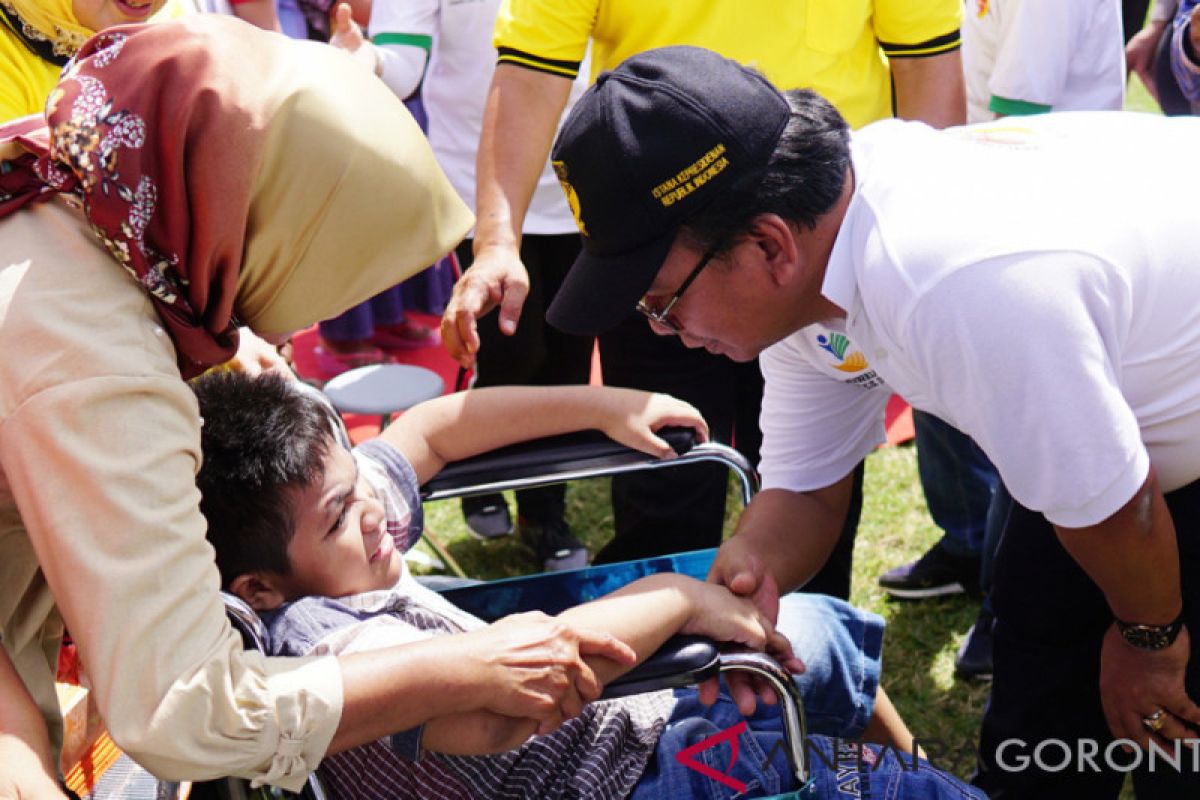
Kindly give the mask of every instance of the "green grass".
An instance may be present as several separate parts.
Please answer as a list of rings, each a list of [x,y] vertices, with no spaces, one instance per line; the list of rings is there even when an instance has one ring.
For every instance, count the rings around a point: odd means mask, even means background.
[[[909,603],[889,601],[875,582],[879,573],[921,555],[940,535],[928,514],[917,475],[914,447],[880,449],[868,458],[863,513],[856,543],[852,602],[881,615],[887,622],[884,653],[884,684],[902,716],[919,740],[942,743],[950,752],[937,761],[966,779],[974,762],[967,754],[976,742],[981,715],[987,695],[987,684],[959,681],[953,675],[954,656],[974,618],[978,604],[962,597]],[[427,524],[470,575],[488,579],[531,573],[539,569],[533,552],[513,537],[483,543],[468,536],[455,500],[426,506]],[[611,537],[612,522],[607,479],[573,483],[568,493],[568,520],[593,553]],[[1159,114],[1158,106],[1135,76],[1130,82],[1126,104],[1128,110]],[[726,536],[732,531],[740,505],[731,482]],[[1128,786],[1122,798],[1133,797]]]
[[[892,698],[918,739],[943,741],[952,749],[974,742],[987,684],[964,683],[953,678],[953,658],[965,632],[974,619],[977,604],[962,598],[911,603],[889,601],[874,581],[883,571],[918,556],[940,536],[928,514],[916,475],[915,450],[911,447],[882,449],[868,458],[863,513],[856,547],[852,601],[883,616],[888,622],[884,656],[885,683]],[[535,555],[514,536],[487,542],[478,541],[468,534],[455,500],[426,505],[427,527],[443,542],[456,560],[471,576],[492,579],[537,571]],[[568,518],[574,530],[594,552],[611,537],[612,524],[607,479],[573,483],[568,490]],[[726,531],[731,534],[741,504],[731,482]],[[966,758],[955,763],[952,755],[948,762],[965,778],[972,766]]]

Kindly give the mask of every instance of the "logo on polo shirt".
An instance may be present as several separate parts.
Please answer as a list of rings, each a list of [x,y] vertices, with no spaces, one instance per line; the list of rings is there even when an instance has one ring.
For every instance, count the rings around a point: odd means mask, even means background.
[[[818,335],[816,340],[819,347],[833,355],[839,361],[833,367],[840,371],[848,373],[858,373],[868,368],[868,363],[864,355],[859,350],[851,350],[852,345],[847,337],[839,333],[831,333],[827,336],[823,334]]]

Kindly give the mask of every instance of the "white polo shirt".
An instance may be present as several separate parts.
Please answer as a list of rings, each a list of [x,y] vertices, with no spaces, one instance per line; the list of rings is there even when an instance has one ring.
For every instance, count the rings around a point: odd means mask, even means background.
[[[437,160],[461,198],[474,210],[476,159],[483,119],[485,102],[498,55],[491,38],[501,0],[374,0],[371,11],[370,34],[376,46],[386,48],[423,48],[429,55],[425,75],[409,75],[411,87],[421,81],[422,97],[429,119],[429,140]],[[578,228],[559,183],[547,161],[538,180],[523,225],[523,233],[548,235],[578,233]],[[586,78],[576,79],[559,125],[586,87]],[[389,61],[391,69],[421,70],[422,60]]]
[[[999,115],[1024,114],[1048,111],[1101,110],[1120,110],[1123,106],[1126,77],[1120,0],[966,0],[962,28],[962,55],[968,103],[968,122],[988,121]]]
[[[822,487],[840,479],[883,438],[882,411],[892,390],[972,436],[992,459],[1015,499],[1061,525],[1077,528],[1103,521],[1132,497],[1153,463],[1165,491],[1200,479],[1200,255],[1193,195],[1200,182],[1200,163],[1184,157],[1200,139],[1200,120],[1117,113],[1073,113],[1009,120],[939,132],[921,124],[888,119],[855,133],[852,144],[856,186],[828,266],[822,294],[848,312],[844,322],[806,327],[764,352],[763,461],[764,485],[800,491]],[[1139,170],[1123,168],[1128,152],[1139,153]]]

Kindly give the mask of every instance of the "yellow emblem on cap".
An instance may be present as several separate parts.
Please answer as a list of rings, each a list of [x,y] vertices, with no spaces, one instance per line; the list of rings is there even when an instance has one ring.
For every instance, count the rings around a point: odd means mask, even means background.
[[[582,218],[579,197],[567,178],[567,167],[563,161],[552,161],[552,167],[565,193],[568,204],[576,222],[583,236],[588,236],[588,232]]]

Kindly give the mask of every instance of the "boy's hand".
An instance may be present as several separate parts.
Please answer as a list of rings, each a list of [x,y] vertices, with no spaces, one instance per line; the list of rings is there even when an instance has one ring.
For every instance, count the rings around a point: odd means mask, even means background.
[[[751,549],[744,547],[744,540],[736,536],[722,545],[708,575],[708,581],[728,588],[734,594],[747,599],[770,621],[777,621],[779,612],[779,590],[775,580],[761,557]],[[727,676],[726,681],[730,693],[742,714],[752,713],[758,698],[773,705],[777,700],[774,691],[766,684],[747,674],[737,673]],[[700,684],[699,693],[701,701],[709,705],[716,701],[720,685],[715,678]]]
[[[741,645],[751,649],[768,653],[786,669],[794,674],[804,673],[805,665],[793,652],[790,641],[776,630],[768,616],[749,599],[735,595],[725,587],[710,583],[697,582],[689,585],[694,612],[680,632],[706,636],[718,641]],[[742,714],[753,714],[759,695],[765,702],[774,703],[777,699],[772,691],[764,686],[756,688],[751,682],[729,681],[730,691]],[[714,678],[699,687],[700,699],[707,705],[714,703],[720,686]]]
[[[602,689],[593,671],[584,660],[584,656],[600,656],[624,665],[636,664],[636,655],[633,650],[610,634],[578,629],[538,611],[505,617],[475,635],[482,641],[484,651],[480,655],[490,672],[480,685],[487,687],[488,697],[485,707],[504,716],[533,719],[538,722],[537,734],[548,733],[579,713],[584,704],[598,698]]]
[[[670,426],[694,428],[698,442],[708,441],[708,427],[699,411],[689,404],[668,395],[606,386],[604,402],[606,424],[601,429],[614,440],[629,447],[666,459],[673,458],[677,455],[667,442],[654,433],[661,428]]]

